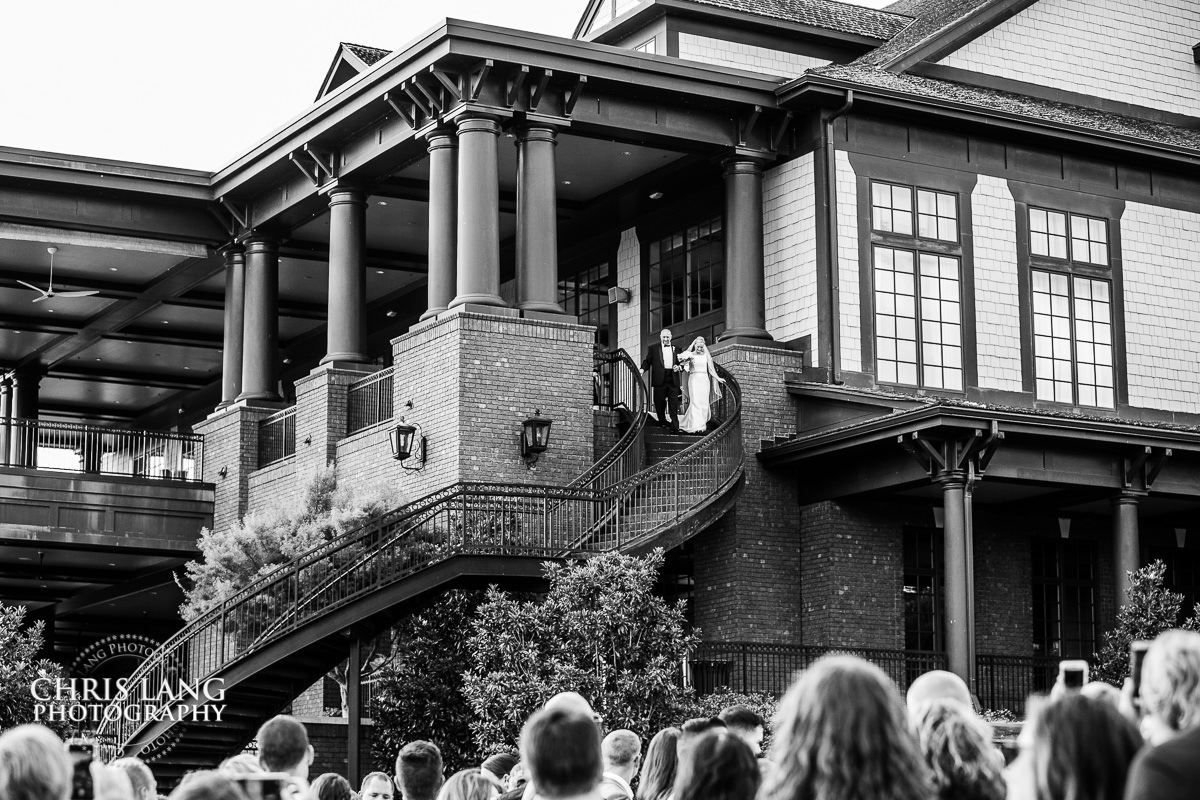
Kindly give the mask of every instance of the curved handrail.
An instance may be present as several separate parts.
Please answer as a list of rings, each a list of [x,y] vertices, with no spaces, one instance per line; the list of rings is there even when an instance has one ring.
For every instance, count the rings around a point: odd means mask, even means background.
[[[458,555],[529,556],[551,558],[597,554],[648,542],[715,496],[723,494],[741,475],[744,463],[740,421],[740,388],[729,373],[719,368],[727,383],[724,417],[716,429],[684,450],[655,465],[608,486],[543,486],[523,484],[459,483],[375,518],[256,580],[185,626],[136,669],[97,731],[126,747],[145,724],[139,715],[125,713],[130,706],[174,706],[179,699],[155,694],[156,687],[198,683],[325,615],[367,597],[437,563]]]
[[[595,356],[596,374],[603,375],[607,366],[613,379],[609,391],[597,392],[599,404],[614,408],[624,407],[632,416],[631,424],[610,450],[568,485],[572,487],[602,488],[617,483],[640,470],[644,451],[644,434],[648,396],[646,387],[641,378],[641,370],[623,348],[609,352],[597,352]]]

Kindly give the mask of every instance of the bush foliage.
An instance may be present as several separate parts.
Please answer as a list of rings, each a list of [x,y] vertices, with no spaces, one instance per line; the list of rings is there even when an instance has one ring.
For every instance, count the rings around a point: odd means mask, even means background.
[[[1193,611],[1192,617],[1180,620],[1183,595],[1169,591],[1164,584],[1166,565],[1159,559],[1148,565],[1130,573],[1130,585],[1126,602],[1118,609],[1116,626],[1104,635],[1104,646],[1094,657],[1094,665],[1090,677],[1119,687],[1129,674],[1129,649],[1131,641],[1152,639],[1164,631],[1178,626],[1194,630],[1199,629],[1200,605]]]
[[[40,620],[24,626],[26,611],[25,606],[13,606],[0,603],[0,732],[19,725],[38,721],[63,736],[69,725],[64,722],[47,722],[45,718],[39,720],[34,717],[36,701],[32,692],[33,682],[40,678],[49,679],[51,691],[55,681],[62,677],[62,668],[52,661],[36,658],[43,645],[44,623]]]
[[[471,727],[480,754],[511,750],[527,717],[558,691],[577,691],[588,698],[609,729],[622,728],[651,733],[685,718],[691,694],[678,684],[682,660],[696,647],[697,635],[686,633],[682,604],[671,606],[651,591],[664,558],[661,549],[643,558],[611,553],[568,565],[547,564],[544,571],[551,587],[542,601],[520,601],[492,587],[476,612],[467,646],[471,657],[462,688],[473,714]]]

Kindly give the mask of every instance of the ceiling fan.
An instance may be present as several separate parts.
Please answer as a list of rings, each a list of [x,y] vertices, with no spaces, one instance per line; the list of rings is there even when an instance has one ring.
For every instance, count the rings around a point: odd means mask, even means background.
[[[82,297],[95,295],[99,293],[99,290],[64,291],[58,292],[54,291],[53,286],[53,266],[54,254],[58,251],[57,247],[52,246],[47,248],[47,251],[50,255],[50,274],[48,288],[44,290],[40,288],[22,280],[18,280],[17,282],[40,293],[40,297],[34,298],[32,302],[36,303],[56,297]]]

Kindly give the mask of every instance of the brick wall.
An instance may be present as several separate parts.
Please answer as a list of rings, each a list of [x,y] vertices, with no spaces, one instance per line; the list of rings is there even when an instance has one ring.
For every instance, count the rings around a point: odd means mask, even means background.
[[[801,75],[806,69],[827,64],[829,60],[804,55],[688,33],[679,32],[679,58],[708,64],[788,77]]]
[[[1022,388],[1021,342],[1016,233],[1015,205],[1006,181],[981,174],[972,196],[973,270],[976,329],[978,381],[981,388],[1020,392]]]
[[[1016,524],[1011,517],[998,517],[987,513],[986,507],[975,504],[974,509],[974,534],[976,649],[978,654],[1024,656],[1032,654],[1032,607],[1030,530],[1038,521],[1026,519]],[[1054,523],[1041,519],[1041,523],[1045,528]]]
[[[617,327],[617,346],[625,350],[637,361],[642,348],[641,290],[641,255],[640,244],[634,229],[628,229],[622,233],[617,254],[617,285],[631,291],[631,300],[626,304],[618,304],[617,309],[618,318]]]
[[[842,369],[849,371],[859,371],[863,369],[861,353],[860,266],[858,241],[859,233],[856,176],[847,154],[840,150],[836,152],[837,216],[840,299],[839,307],[840,323],[840,354]]]
[[[361,483],[367,481],[383,481],[404,484],[406,474],[399,462],[392,457],[389,436],[395,420],[386,420],[358,431],[342,439],[337,443],[336,456],[339,477],[342,482]],[[415,500],[418,496],[408,495],[407,500]]]
[[[1178,412],[1200,413],[1200,291],[1200,214],[1131,202],[1126,208],[1121,224],[1125,311],[1126,358],[1130,404]]]
[[[764,171],[763,189],[764,221],[764,263],[767,330],[779,341],[792,341],[809,334],[814,351],[818,351],[817,286],[814,175],[814,155],[810,153]]]
[[[299,717],[305,725],[310,743],[314,750],[314,760],[310,767],[309,774],[310,780],[326,772],[333,772],[345,777],[347,773],[347,722],[339,718]],[[382,771],[393,775],[395,765],[377,764],[372,761],[371,750],[374,728],[372,723],[364,721],[360,727],[359,766],[359,778],[372,771]],[[360,787],[352,786],[355,791]]]
[[[1190,49],[1200,37],[1200,5],[1193,0],[1041,0],[941,60],[945,65],[1192,116],[1200,105],[1200,82]]]
[[[826,501],[802,507],[799,514],[801,537],[801,588],[804,616],[804,643],[811,645],[839,645],[886,649],[901,649],[904,645],[902,594],[903,566],[903,525],[918,509]]]
[[[593,328],[570,322],[552,322],[469,312],[444,315],[393,341],[394,364],[421,366],[402,370],[395,380],[395,409],[410,422],[420,423],[429,441],[429,458],[424,470],[404,474],[409,496],[415,498],[458,481],[532,482],[554,484],[569,482],[593,462],[592,398]],[[527,469],[519,451],[520,423],[538,409],[553,420],[550,447],[533,470]]]
[[[717,343],[712,349],[715,359],[735,376],[743,390],[742,423],[747,472],[744,489],[736,506],[720,522],[701,533],[694,542],[696,595],[694,607],[695,621],[706,641],[728,640],[799,643],[801,631],[799,535],[794,477],[765,471],[754,456],[762,438],[795,431],[795,407],[783,384],[783,372],[801,369],[802,353],[784,349]]]
[[[252,473],[248,478],[248,501],[245,513],[260,511],[274,503],[279,507],[286,507],[298,501],[302,495],[301,489],[311,471],[303,469],[297,462],[297,458],[293,456],[265,467]]]
[[[249,475],[257,469],[258,449],[257,431],[259,421],[275,412],[275,408],[250,408],[243,406],[232,406],[195,425],[195,431],[205,437],[203,479],[214,484],[214,530],[225,530],[237,522],[246,511],[250,498]],[[225,477],[219,476],[222,469],[226,472]]]

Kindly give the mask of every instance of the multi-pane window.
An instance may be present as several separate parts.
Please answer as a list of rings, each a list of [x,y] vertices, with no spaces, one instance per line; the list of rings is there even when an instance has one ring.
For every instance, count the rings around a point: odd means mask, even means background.
[[[1032,543],[1033,641],[1035,654],[1063,658],[1090,658],[1095,651],[1094,564],[1093,546],[1090,541],[1050,539],[1034,539]]]
[[[610,345],[610,318],[608,296],[608,289],[612,284],[610,277],[610,266],[606,261],[579,270],[559,281],[558,287],[559,301],[566,313],[575,316],[581,324],[593,325],[597,327],[597,343],[606,347]]]
[[[652,38],[633,48],[635,51],[650,54],[655,54],[656,50],[656,38]]]
[[[1029,208],[1029,221],[1035,393],[1037,399],[1111,409],[1115,404],[1114,356],[1108,222],[1103,219],[1038,208]]]
[[[871,185],[872,253],[875,311],[876,375],[880,382],[960,391],[964,389],[962,316],[961,251],[959,247],[958,206],[956,194],[873,181]]]
[[[657,331],[722,309],[724,297],[724,267],[721,219],[717,217],[649,243],[650,331]]]
[[[903,581],[903,598],[906,650],[938,651],[942,648],[941,606],[942,582],[942,559],[936,530],[925,528],[905,528],[903,543],[904,570]]]

